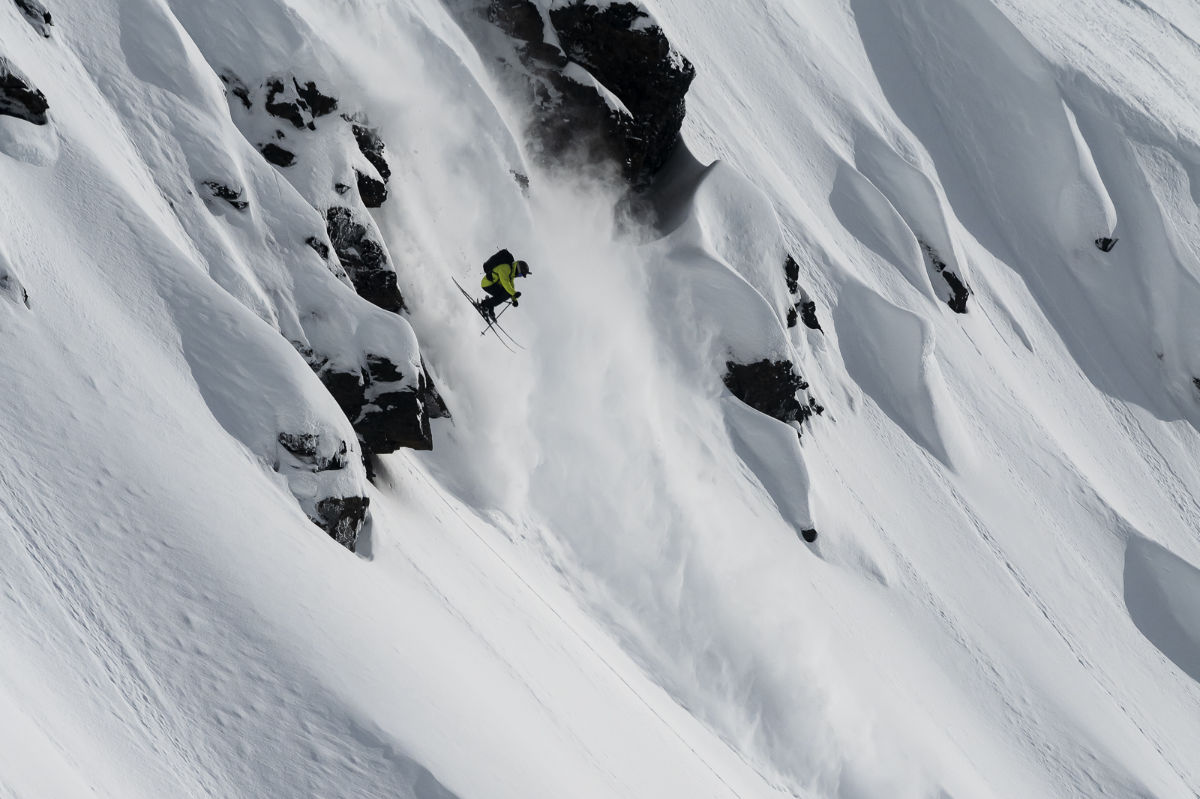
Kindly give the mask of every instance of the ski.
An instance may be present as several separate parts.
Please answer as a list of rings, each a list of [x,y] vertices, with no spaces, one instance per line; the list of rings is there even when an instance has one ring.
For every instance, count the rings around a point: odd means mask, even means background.
[[[484,321],[487,326],[479,335],[484,336],[489,330],[496,334],[496,340],[500,342],[503,346],[511,352],[516,352],[505,339],[501,337],[500,333],[504,333],[513,344],[519,347],[521,346],[509,334],[488,318],[474,298],[461,286],[456,279],[452,278],[455,285]]]

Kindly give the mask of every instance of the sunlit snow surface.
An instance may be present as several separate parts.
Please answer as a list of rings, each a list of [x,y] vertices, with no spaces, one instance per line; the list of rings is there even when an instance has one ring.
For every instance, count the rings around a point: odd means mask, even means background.
[[[1200,790],[1200,389],[1200,11],[1187,0],[763,0],[654,0],[649,11],[699,70],[657,229],[614,217],[616,192],[593,174],[540,174],[522,147],[526,109],[508,96],[467,0],[58,0],[50,40],[0,1],[0,48],[49,98],[50,126],[0,119],[0,279],[0,478],[0,797],[388,797],[482,799],[653,797],[1194,797]],[[300,425],[349,438],[349,426],[286,337],[319,328],[332,349],[388,339],[409,347],[407,324],[379,318],[356,332],[320,320],[351,318],[354,296],[315,263],[304,241],[324,224],[310,204],[343,154],[316,155],[283,178],[235,126],[217,74],[229,69],[254,86],[275,73],[315,81],[380,130],[393,170],[391,199],[375,214],[413,313],[406,318],[455,419],[434,421],[435,451],[383,457],[358,557],[313,526],[265,452],[277,432]],[[802,435],[739,404],[720,383],[726,360],[792,359],[826,410]],[[526,348],[511,355],[487,336],[451,281],[474,284],[481,260],[503,245],[533,264],[520,306],[501,320]],[[785,253],[792,253],[825,331],[786,327]],[[194,192],[213,171],[247,189],[248,213],[214,212]],[[917,240],[930,245],[973,290],[966,316],[954,313]],[[1091,244],[1100,235],[1121,239],[1107,255]],[[796,533],[812,525],[822,536],[810,547]],[[510,171],[532,176],[526,198]]]

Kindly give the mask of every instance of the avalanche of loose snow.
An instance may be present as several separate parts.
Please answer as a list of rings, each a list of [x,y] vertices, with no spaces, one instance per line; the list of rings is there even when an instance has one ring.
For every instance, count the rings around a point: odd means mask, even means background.
[[[48,38],[0,0],[0,50],[49,100],[48,124],[0,120],[0,797],[322,796],[493,799],[652,797],[1191,797],[1200,793],[1200,247],[1200,12],[1183,0],[944,0],[727,3],[722,0],[653,0],[647,15],[697,67],[681,144],[651,197],[657,220],[632,212],[614,181],[590,167],[541,169],[523,131],[530,114],[484,38],[483,0],[58,0]],[[353,428],[303,356],[307,347],[344,366],[385,353],[412,376],[424,363],[454,417],[433,421],[434,451],[379,456],[369,484]],[[387,247],[408,312],[372,307],[305,240],[325,238],[325,209],[348,202]],[[727,362],[791,361],[825,411],[800,427],[750,410],[722,384]],[[504,350],[453,284],[477,287],[481,261],[502,246],[533,265],[518,307],[500,319],[523,348]],[[340,108],[302,131],[240,109],[229,75],[257,88],[273,77],[315,82]],[[376,172],[348,136],[357,119],[387,142],[390,199],[376,210],[339,196],[338,176]],[[357,555],[339,546],[308,518],[322,496],[371,498]],[[280,450],[279,433],[314,434],[325,458],[348,446],[345,469],[312,472]],[[787,326],[789,253],[824,330]],[[259,153],[278,127],[299,160],[276,168]],[[250,203],[242,210],[203,191],[218,181]],[[950,274],[970,289],[965,314],[954,312]]]

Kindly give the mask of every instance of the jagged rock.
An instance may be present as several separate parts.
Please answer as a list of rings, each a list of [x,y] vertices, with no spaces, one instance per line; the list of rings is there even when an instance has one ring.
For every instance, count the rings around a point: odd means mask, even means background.
[[[316,505],[317,517],[312,519],[315,524],[323,529],[338,543],[344,546],[352,552],[356,549],[357,538],[365,521],[370,501],[367,497],[351,496],[353,497],[331,497],[320,500]]]
[[[522,41],[542,43],[544,39],[544,22],[539,10],[530,0],[492,0],[489,9],[489,19],[509,35]]]
[[[356,178],[360,197],[367,208],[380,208],[389,196],[385,183],[356,169]]]
[[[1192,381],[1197,390],[1200,390],[1200,378],[1193,377]],[[28,303],[26,300],[26,304],[28,305]]]
[[[232,94],[239,99],[246,110],[253,109],[253,103],[250,90],[240,78],[230,71],[225,71],[221,73],[220,78],[227,88],[228,92]]]
[[[1117,238],[1102,237],[1095,240],[1095,244],[1097,248],[1104,252],[1108,252],[1112,250],[1118,241]]]
[[[45,125],[49,121],[46,115],[49,105],[44,94],[33,86],[31,82],[8,58],[0,56],[0,115],[12,116],[39,125]]]
[[[355,220],[349,208],[333,207],[327,211],[327,230],[335,252],[359,295],[381,308],[394,312],[405,310],[404,300],[397,286],[396,273],[392,270],[382,246],[369,238],[367,228]]]
[[[642,22],[649,16],[633,2],[613,3],[602,8],[577,0],[571,4],[550,9],[550,18],[567,57],[585,68],[620,100],[634,117],[622,132],[626,176],[636,185],[645,185],[662,167],[677,143],[686,110],[684,98],[695,75],[695,68],[687,59],[674,51],[660,27]]]
[[[524,195],[528,196],[530,185],[530,180],[528,176],[515,170],[510,170],[510,173],[519,187]]]
[[[295,154],[288,150],[272,142],[264,144],[260,148],[260,152],[268,162],[276,166],[285,168],[294,164],[296,159]]]
[[[789,361],[772,361],[764,359],[755,363],[740,364],[728,360],[724,382],[734,396],[752,408],[786,423],[807,421],[817,410],[816,402],[802,403],[796,395],[810,386],[794,370],[793,364]]]
[[[423,362],[419,378],[418,395],[422,402],[429,419],[444,418],[451,418],[451,414],[444,400],[438,391]]]
[[[791,254],[787,254],[784,267],[786,283],[789,293],[794,294],[798,293],[799,289],[799,266]]]
[[[249,203],[242,199],[242,191],[233,189],[221,182],[212,180],[205,180],[201,184],[206,187],[211,198],[223,200],[236,209],[242,211],[249,207]]]
[[[810,300],[802,302],[799,306],[801,319],[807,327],[814,330],[823,331],[816,314],[816,303]]]
[[[314,118],[318,118],[333,113],[338,107],[338,101],[334,98],[320,92],[315,83],[310,81],[302,85],[293,77],[293,83],[300,99]]]
[[[337,470],[345,468],[348,462],[348,442],[342,441],[339,448],[332,457],[325,457],[320,455],[320,435],[309,433],[293,433],[281,432],[278,437],[280,445],[299,460],[311,466],[314,472]]]
[[[53,24],[51,15],[39,0],[14,0],[17,6],[26,18],[30,25],[42,35],[48,39],[51,35],[50,28]]]
[[[798,305],[794,305],[789,308],[787,318],[787,327],[790,329],[796,326],[798,319]]]
[[[818,537],[818,533],[815,529],[809,528],[801,530],[801,535],[804,540],[809,543],[812,543],[816,541]]]
[[[323,260],[328,260],[330,252],[329,246],[324,242],[314,236],[311,236],[306,239],[306,244],[312,248]]]
[[[269,114],[287,120],[299,129],[311,126],[311,122],[307,119],[303,102],[298,93],[294,94],[283,80],[276,78],[272,78],[265,83],[266,93],[265,109]]]
[[[386,145],[379,136],[377,131],[360,124],[353,122],[351,118],[347,117],[348,121],[352,121],[352,129],[357,145],[364,156],[377,170],[381,178],[386,182],[390,179],[391,171],[385,156]]]
[[[947,268],[947,264],[943,261],[935,248],[923,240],[919,240],[919,244],[935,269],[947,283],[951,291],[951,297],[946,301],[949,307],[957,313],[963,314],[967,313],[967,304],[971,291],[960,278],[957,274]]]
[[[432,412],[444,412],[445,405],[425,375],[415,375],[416,381],[409,380],[392,361],[382,356],[367,354],[364,365],[357,373],[325,369],[318,370],[318,375],[355,428],[365,453],[386,454],[401,448],[429,450],[433,447],[429,420]]]
[[[334,189],[337,194],[342,195],[348,192],[351,188],[348,184],[340,183],[340,182],[335,184]]]

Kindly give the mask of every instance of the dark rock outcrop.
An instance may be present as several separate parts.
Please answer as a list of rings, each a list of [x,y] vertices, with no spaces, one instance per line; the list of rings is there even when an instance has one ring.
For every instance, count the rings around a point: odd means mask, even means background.
[[[956,273],[948,269],[947,265],[934,247],[923,240],[919,240],[920,246],[933,267],[943,278],[949,287],[951,292],[950,298],[946,300],[949,307],[958,314],[967,314],[967,305],[971,290]]]
[[[567,57],[584,67],[621,100],[634,117],[624,134],[626,175],[636,184],[644,184],[662,168],[677,142],[685,114],[685,95],[695,75],[695,69],[687,59],[674,52],[661,27],[641,23],[648,15],[633,2],[613,3],[603,8],[578,0],[572,4],[550,10],[550,17]]]
[[[306,239],[305,243],[310,247],[324,260],[328,260],[330,252],[329,246],[315,236],[311,236]]]
[[[809,300],[799,304],[800,318],[807,327],[814,330],[823,331],[816,314],[816,302]]]
[[[0,56],[0,115],[12,116],[39,125],[45,125],[48,121],[47,114],[49,104],[44,94],[33,86],[30,80],[5,57]]]
[[[357,122],[350,116],[343,117],[352,124],[352,130],[359,150],[377,171],[378,178],[356,169],[357,184],[360,196],[367,207],[380,207],[386,200],[388,196],[387,184],[391,176],[391,170],[385,155],[386,146],[375,130]]]
[[[314,127],[309,117],[306,113],[307,106],[293,87],[278,78],[271,78],[265,84],[266,94],[265,109],[268,114],[290,121],[297,128]]]
[[[800,530],[800,533],[804,541],[811,543],[815,542],[818,537],[818,531],[812,528]]]
[[[793,299],[793,305],[788,309],[787,322],[788,328],[796,327],[798,321],[803,321],[808,328],[820,331],[822,329],[816,315],[816,303],[809,298],[799,285],[799,265],[791,254],[787,254],[784,265],[784,271],[787,288]]]
[[[677,142],[685,111],[684,97],[696,73],[690,61],[674,52],[659,26],[644,24],[649,15],[632,2],[613,3],[602,8],[579,1],[549,10],[549,18],[563,50],[547,41],[542,13],[531,0],[491,0],[488,14],[492,22],[519,42],[518,54],[530,73],[530,93],[536,113],[532,133],[541,147],[542,155],[552,161],[579,154],[581,146],[592,157],[615,160],[634,187],[644,187],[663,166]],[[629,114],[613,108],[595,87],[570,77],[570,62],[583,69],[620,100]]]
[[[14,0],[17,6],[32,27],[44,37],[49,38],[51,34],[50,28],[53,24],[52,17],[39,0]]]
[[[389,264],[386,253],[381,245],[369,238],[366,226],[356,221],[350,209],[343,207],[333,207],[326,212],[327,230],[335,252],[359,295],[381,308],[394,312],[405,310],[404,300],[397,286],[396,274]]]
[[[774,361],[765,359],[756,362],[744,364],[728,361],[724,382],[734,396],[754,409],[786,423],[802,423],[824,410],[810,397],[807,402],[801,402],[797,394],[809,388],[809,384],[796,373],[790,360]]]
[[[388,197],[388,191],[385,183],[356,169],[356,181],[360,197],[367,208],[380,208]]]
[[[311,520],[327,532],[335,541],[353,552],[356,548],[358,534],[365,522],[370,500],[366,497],[351,496],[353,497],[331,497],[320,500],[316,505],[317,516]]]
[[[229,71],[225,71],[220,74],[220,78],[226,87],[227,92],[234,95],[242,104],[245,109],[249,110],[253,108],[253,101],[249,89],[243,81],[236,75]]]
[[[272,142],[268,142],[260,147],[260,152],[268,162],[276,166],[284,168],[292,166],[296,162],[296,157],[294,153]]]
[[[298,460],[311,467],[313,472],[318,472],[344,469],[348,462],[348,445],[345,441],[341,441],[340,448],[330,457],[321,456],[320,438],[317,434],[307,433],[290,433],[284,432],[279,434],[278,439],[280,445]]]
[[[1118,241],[1117,238],[1102,237],[1095,240],[1095,244],[1097,248],[1104,252],[1110,252],[1115,246]]]
[[[368,355],[359,371],[349,372],[330,369],[315,364],[318,375],[355,428],[366,454],[387,454],[402,448],[430,450],[433,444],[429,422],[431,410],[445,409],[444,404],[424,374],[413,375],[411,380],[389,359],[376,355]]]
[[[322,93],[313,81],[309,81],[302,85],[293,77],[293,83],[300,101],[314,119],[331,114],[338,109],[338,101],[333,97]]]
[[[237,210],[242,211],[249,207],[249,203],[242,199],[243,191],[232,189],[227,185],[218,181],[212,180],[205,180],[202,183],[211,199],[216,199],[223,200]]]

